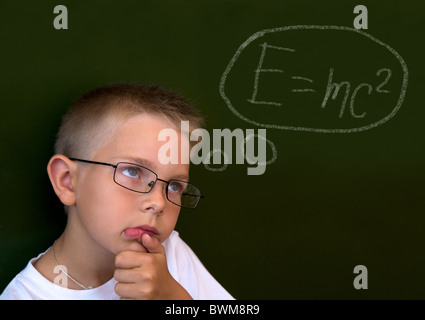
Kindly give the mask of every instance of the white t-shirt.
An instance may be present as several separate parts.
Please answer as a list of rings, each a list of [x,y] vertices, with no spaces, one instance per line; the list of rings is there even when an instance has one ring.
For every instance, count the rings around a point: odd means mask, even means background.
[[[46,279],[37,271],[33,265],[44,253],[30,260],[25,269],[18,274],[9,284],[0,296],[0,300],[95,300],[115,300],[121,298],[115,293],[114,288],[117,282],[113,278],[104,284],[96,288],[88,290],[78,290],[68,289],[55,284]],[[233,298],[212,276],[206,269],[191,249],[179,236],[178,232],[173,231],[169,238],[163,243],[166,253],[168,269],[173,278],[183,286],[193,299],[212,300],[229,300]]]

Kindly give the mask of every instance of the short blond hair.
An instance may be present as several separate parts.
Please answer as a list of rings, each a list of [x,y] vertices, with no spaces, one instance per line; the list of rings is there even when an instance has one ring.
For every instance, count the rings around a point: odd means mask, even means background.
[[[63,118],[57,137],[55,145],[55,153],[71,157],[89,158],[96,152],[118,127],[131,117],[142,114],[158,115],[168,120],[170,124],[176,128],[180,128],[180,121],[189,121],[191,130],[201,126],[203,121],[199,113],[193,106],[177,93],[158,86],[149,85],[138,83],[123,83],[105,86],[93,90],[85,94],[73,104]]]

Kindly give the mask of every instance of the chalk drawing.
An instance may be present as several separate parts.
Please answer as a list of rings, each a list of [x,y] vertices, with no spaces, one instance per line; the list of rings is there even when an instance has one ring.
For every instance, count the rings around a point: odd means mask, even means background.
[[[401,107],[405,96],[408,83],[408,68],[400,54],[387,44],[363,31],[348,27],[340,26],[297,25],[263,30],[255,33],[242,43],[231,59],[222,75],[219,87],[220,94],[231,111],[241,119],[249,123],[264,128],[323,133],[349,133],[360,132],[374,128],[386,122],[395,116]],[[267,50],[275,50],[286,51],[290,58],[297,54],[298,48],[294,47],[288,48],[284,46],[278,46],[266,39],[265,35],[297,30],[304,33],[308,30],[334,31],[345,32],[362,36],[365,41],[369,41],[388,51],[399,63],[401,68],[399,74],[400,88],[399,95],[394,96],[395,106],[391,104],[385,107],[391,107],[391,112],[386,111],[384,117],[379,116],[379,120],[373,119],[373,122],[350,128],[343,128],[339,127],[333,128],[325,127],[321,128],[299,125],[285,125],[261,122],[243,115],[239,105],[234,105],[226,92],[226,82],[231,71],[238,59],[247,47],[255,41],[264,38],[260,45],[261,49],[259,61],[254,72],[254,84],[252,94],[246,101],[251,105],[258,105],[260,115],[268,111],[260,108],[285,108],[281,101],[267,101],[263,99],[258,99],[258,93],[260,74],[267,73],[286,74],[284,69],[271,69],[263,68],[264,60]],[[363,81],[356,85],[348,81],[334,82],[335,66],[329,67],[328,81],[320,107],[325,110],[330,100],[335,100],[341,90],[343,97],[338,116],[340,119],[344,116],[360,121],[368,121],[368,111],[359,112],[355,107],[355,101],[360,93],[365,98],[375,93],[379,96],[387,96],[393,93],[385,87],[394,77],[393,69],[382,67],[375,73],[375,80],[380,82],[377,86]],[[291,75],[290,79],[297,85],[290,91],[298,96],[305,94],[312,95],[318,95],[315,81],[303,74]],[[337,49],[338,44],[334,44]],[[320,51],[315,54],[320,55]]]
[[[262,49],[261,54],[259,61],[258,67],[255,71],[255,76],[253,93],[251,99],[248,99],[249,102],[254,104],[258,104],[273,105],[280,106],[283,104],[279,103],[270,101],[258,101],[256,100],[258,89],[259,76],[261,72],[278,72],[282,73],[285,71],[278,69],[264,69],[262,68],[266,51],[269,48],[285,51],[294,52],[296,51],[292,49],[276,46],[268,45],[267,42],[263,42],[265,43],[259,45],[264,49]]]
[[[312,79],[300,76],[291,76],[291,79],[297,80],[301,80],[306,81],[310,83],[314,83],[314,81]],[[316,92],[316,90],[309,88],[305,88],[303,89],[293,89],[290,91],[295,92]]]

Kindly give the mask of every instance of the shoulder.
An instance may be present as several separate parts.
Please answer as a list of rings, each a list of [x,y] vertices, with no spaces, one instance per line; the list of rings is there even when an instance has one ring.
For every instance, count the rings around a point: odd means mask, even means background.
[[[231,295],[220,285],[208,271],[192,250],[181,238],[177,231],[173,231],[169,238],[163,243],[166,252],[168,268],[171,274],[189,293],[194,299],[233,299]]]
[[[114,300],[119,298],[114,291],[116,281],[112,279],[101,286],[90,290],[73,290],[55,284],[47,279],[35,269],[34,264],[41,255],[40,254],[37,258],[31,259],[27,265],[9,284],[0,296],[0,300]]]
[[[194,254],[190,248],[180,237],[178,231],[173,231],[167,240],[165,240],[163,244],[165,251],[167,259],[169,269],[172,274],[178,276],[184,266],[187,266],[191,259],[192,254]]]
[[[182,239],[177,231],[173,231],[169,238],[163,243],[165,250],[169,267],[173,268],[175,272],[177,272],[179,277],[180,276],[189,269],[193,271],[193,269],[199,267],[203,267],[201,262],[193,251],[186,242]]]
[[[163,244],[167,254],[169,253],[173,255],[178,254],[193,254],[193,252],[190,248],[181,238],[178,232],[177,231],[173,231],[169,237],[165,240]]]
[[[16,300],[31,299],[30,295],[28,293],[25,288],[25,285],[21,282],[19,278],[20,278],[18,274],[8,285],[0,296],[0,300]]]
[[[27,265],[8,285],[0,296],[0,300],[26,300],[41,299],[37,293],[38,291],[38,286],[37,282],[39,279],[32,264],[32,262],[39,257],[29,260]]]

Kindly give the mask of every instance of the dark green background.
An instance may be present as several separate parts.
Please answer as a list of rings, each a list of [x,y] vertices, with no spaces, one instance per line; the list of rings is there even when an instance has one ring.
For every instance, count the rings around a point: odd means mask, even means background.
[[[207,119],[207,129],[220,128],[257,128],[239,119],[227,107],[219,93],[220,79],[233,54],[248,37],[259,30],[295,25],[324,25],[353,26],[353,7],[358,4],[366,4],[369,11],[369,33],[398,51],[409,67],[409,83],[404,103],[394,118],[381,126],[365,132],[348,134],[325,134],[267,129],[267,137],[277,147],[278,157],[262,176],[247,176],[246,165],[229,165],[224,172],[212,172],[201,166],[192,166],[191,177],[207,197],[196,211],[182,211],[177,230],[211,272],[230,293],[241,299],[425,299],[424,165],[425,113],[423,100],[424,86],[424,3],[420,1],[170,1],[2,1],[0,5],[0,88],[1,94],[0,153],[0,292],[30,259],[48,248],[63,229],[65,221],[61,205],[51,189],[46,172],[46,165],[53,152],[54,139],[61,117],[69,105],[81,94],[99,85],[124,81],[136,81],[154,83],[177,90],[195,102]],[[58,3],[68,6],[69,30],[53,29],[53,9]],[[353,268],[361,264],[368,268],[369,290],[355,290]],[[346,56],[347,64],[357,58]]]

